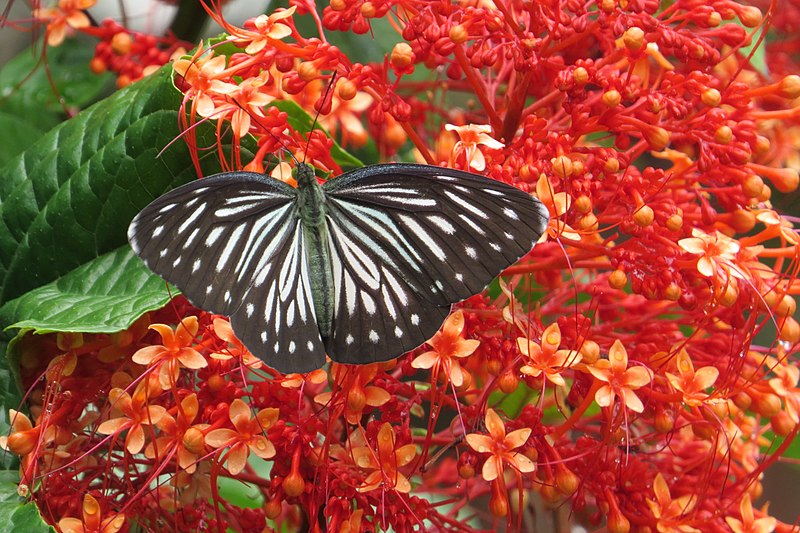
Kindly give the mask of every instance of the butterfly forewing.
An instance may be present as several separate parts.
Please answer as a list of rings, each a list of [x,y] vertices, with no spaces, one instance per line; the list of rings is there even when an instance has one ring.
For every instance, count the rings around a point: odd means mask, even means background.
[[[366,362],[390,359],[425,342],[436,330],[452,304],[480,292],[503,270],[529,251],[543,234],[549,216],[543,205],[529,195],[511,186],[468,173],[424,165],[392,164],[364,167],[325,183],[330,247],[333,259],[336,294],[333,334],[325,343],[331,358],[347,362]]]
[[[273,367],[283,371],[311,370],[324,364],[324,350],[314,314],[313,298],[310,291],[308,266],[304,256],[303,232],[297,216],[296,189],[261,174],[245,172],[233,172],[209,177],[177,188],[156,199],[134,218],[128,230],[129,242],[148,267],[179,288],[194,305],[213,312],[230,316],[234,331],[250,350]]]

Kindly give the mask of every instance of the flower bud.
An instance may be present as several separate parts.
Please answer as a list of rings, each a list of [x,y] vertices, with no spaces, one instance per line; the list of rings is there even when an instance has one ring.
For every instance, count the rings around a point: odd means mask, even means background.
[[[286,495],[290,497],[296,497],[303,493],[305,486],[305,481],[294,466],[288,476],[282,481],[282,487]]]
[[[346,101],[352,100],[357,94],[357,88],[354,82],[348,79],[344,79],[339,82],[337,88],[339,97],[343,100]]]
[[[762,20],[762,13],[756,6],[741,6],[739,9],[739,18],[743,25],[748,28],[753,28],[759,25]]]
[[[784,437],[788,436],[794,429],[796,425],[795,421],[784,411],[780,411],[778,414],[771,418],[770,423],[774,432],[778,435]]]
[[[577,210],[581,213],[585,215],[592,211],[592,202],[590,198],[585,195],[581,195],[575,200],[574,205]]]
[[[797,343],[800,339],[800,326],[796,320],[792,317],[788,316],[780,323],[780,339],[784,340],[791,343]]]
[[[726,144],[730,143],[733,138],[733,132],[731,128],[727,125],[723,125],[716,129],[715,134],[715,139],[718,143],[722,144]]]
[[[463,25],[459,24],[451,27],[449,33],[449,37],[452,42],[456,44],[460,44],[464,42],[468,39],[468,31]]]
[[[568,156],[562,155],[552,159],[551,162],[554,174],[562,178],[568,178],[572,173],[573,169],[572,160]]]
[[[583,67],[576,67],[573,72],[573,80],[577,85],[582,86],[586,84],[589,80],[589,74],[587,70]]]
[[[635,211],[632,217],[635,223],[641,227],[646,227],[652,224],[654,219],[654,213],[652,208],[647,205],[643,205]]]
[[[624,271],[617,269],[609,275],[608,282],[611,287],[617,289],[622,289],[627,283],[627,277]]]
[[[390,61],[393,67],[399,69],[405,69],[414,62],[414,54],[409,43],[401,42],[395,45],[390,56]]]
[[[582,356],[582,362],[588,364],[592,364],[599,359],[600,352],[600,348],[598,343],[592,340],[585,340],[581,345],[579,351]]]
[[[645,33],[641,28],[636,27],[632,27],[625,31],[622,37],[625,46],[629,51],[635,52],[642,49],[645,43],[644,41]]]
[[[710,107],[716,107],[721,101],[721,95],[718,90],[713,88],[709,88],[704,91],[701,95],[701,101],[706,105]]]
[[[129,53],[131,49],[132,43],[132,39],[130,34],[126,32],[119,32],[112,36],[111,43],[111,47],[114,53],[118,55],[125,55]]]
[[[789,99],[794,99],[800,97],[800,75],[788,75],[779,82],[779,95],[784,98]]]
[[[665,226],[671,231],[680,231],[682,228],[683,220],[681,211],[670,216],[666,221]]]
[[[621,101],[621,94],[616,90],[612,89],[605,92],[602,96],[602,100],[603,104],[609,107],[613,107],[619,105]]]

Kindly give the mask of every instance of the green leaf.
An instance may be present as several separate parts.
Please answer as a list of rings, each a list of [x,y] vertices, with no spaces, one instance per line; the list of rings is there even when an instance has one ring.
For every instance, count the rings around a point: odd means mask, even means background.
[[[302,108],[295,102],[291,100],[273,101],[268,107],[276,107],[281,111],[286,112],[288,116],[287,120],[290,126],[294,129],[301,132],[306,133],[310,132],[314,123],[314,119]],[[355,168],[365,166],[360,160],[345,150],[334,140],[333,146],[331,150],[331,156],[335,162],[344,168]],[[322,131],[330,138],[329,134],[320,126],[316,125],[315,129]]]
[[[53,528],[44,522],[34,502],[27,502],[20,497],[17,492],[17,486],[19,482],[19,473],[14,471],[0,471],[0,533],[25,531],[26,533],[53,532]]]
[[[157,73],[133,84],[58,126],[0,169],[0,276],[0,305],[55,280],[97,257],[127,245],[126,228],[135,214],[161,193],[197,177],[187,145],[179,138],[178,119],[181,96],[172,86],[170,66]],[[213,128],[209,126],[196,128],[199,147],[213,144]],[[219,171],[219,163],[209,156],[203,165],[203,174]]]
[[[56,332],[111,333],[125,329],[145,312],[161,308],[169,301],[170,295],[165,282],[151,272],[129,247],[123,247],[93,260],[52,282],[27,293],[0,308],[0,323],[24,330],[34,330],[38,334]],[[172,295],[178,294],[177,290],[172,288]]]
[[[10,430],[10,421],[8,417],[9,409],[19,409],[22,401],[21,397],[18,393],[19,388],[15,380],[16,378],[11,372],[6,354],[9,347],[8,343],[4,341],[0,341],[0,403],[0,435],[8,435]],[[13,454],[0,451],[0,474],[5,470],[16,469],[19,463],[17,457]]]
[[[24,118],[30,126],[43,133],[65,118],[67,110],[77,110],[95,101],[110,89],[114,78],[112,74],[96,75],[89,70],[89,63],[93,56],[95,41],[81,36],[65,40],[59,47],[48,47],[44,53],[42,41],[22,52],[6,64],[0,72],[0,94],[4,95],[0,103],[0,111]],[[27,140],[32,142],[35,138]]]

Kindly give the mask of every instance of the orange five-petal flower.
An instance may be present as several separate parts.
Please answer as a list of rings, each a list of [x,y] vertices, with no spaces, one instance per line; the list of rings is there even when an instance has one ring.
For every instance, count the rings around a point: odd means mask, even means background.
[[[139,350],[133,355],[132,360],[137,363],[158,368],[160,385],[165,390],[177,381],[179,371],[181,366],[191,369],[204,368],[208,364],[206,360],[198,351],[191,347],[198,330],[198,322],[196,317],[192,316],[183,319],[175,330],[164,324],[153,324],[148,327],[161,335],[163,344],[146,347]]]
[[[543,374],[544,378],[559,386],[565,386],[566,382],[561,375],[564,369],[579,362],[582,357],[578,352],[564,349],[558,350],[561,340],[561,332],[557,323],[553,323],[544,330],[540,344],[523,337],[517,339],[518,348],[523,355],[527,357],[525,365],[519,370],[524,374],[536,377]]]
[[[520,472],[534,472],[535,464],[526,456],[519,452],[512,451],[524,445],[533,430],[529,428],[523,428],[507,433],[503,422],[493,409],[489,408],[486,412],[485,419],[485,425],[490,435],[473,433],[466,435],[467,444],[478,453],[488,453],[493,454],[485,462],[482,471],[483,478],[487,481],[491,481],[497,478],[503,472],[504,464],[508,464]]]
[[[666,377],[675,389],[683,393],[683,400],[686,405],[695,407],[699,405],[708,398],[708,394],[704,391],[715,382],[719,375],[719,371],[717,368],[710,366],[703,367],[695,371],[690,357],[688,353],[685,349],[681,349],[677,356],[676,361],[679,375],[677,375],[667,372]]]
[[[368,446],[353,448],[353,457],[355,464],[362,468],[372,470],[364,480],[363,484],[356,489],[360,492],[367,492],[375,489],[382,485],[387,488],[391,488],[403,493],[408,493],[411,489],[410,481],[398,469],[410,463],[416,455],[416,446],[412,443],[397,448],[394,430],[389,423],[384,423],[380,428],[377,439],[377,454]]]
[[[454,161],[460,153],[464,153],[466,161],[468,166],[477,171],[483,171],[486,167],[486,163],[484,155],[480,149],[481,144],[491,149],[500,149],[504,147],[503,143],[491,137],[492,128],[488,125],[482,125],[470,124],[461,126],[457,126],[450,124],[446,124],[444,128],[448,131],[455,131],[461,139],[453,146],[451,159]]]
[[[149,405],[145,386],[139,386],[134,392],[133,397],[124,390],[119,388],[113,388],[109,393],[109,399],[112,409],[120,412],[123,416],[107,420],[100,425],[97,430],[100,434],[109,435],[127,430],[125,442],[126,449],[132,454],[140,453],[145,444],[145,436],[144,427],[158,423],[166,415],[166,409],[159,405]]]
[[[230,447],[226,457],[228,470],[233,475],[237,474],[244,469],[250,452],[263,459],[267,459],[275,456],[275,449],[273,445],[264,434],[278,420],[279,410],[275,408],[267,408],[260,410],[254,418],[249,407],[243,400],[236,398],[229,406],[229,418],[235,429],[220,428],[210,431],[205,438],[205,443],[214,448]]]
[[[411,363],[414,368],[425,369],[433,369],[432,374],[437,376],[440,369],[446,373],[453,384],[457,387],[461,386],[464,381],[465,372],[461,367],[457,359],[466,357],[474,352],[480,344],[480,341],[472,339],[464,339],[461,335],[464,328],[464,318],[462,310],[457,310],[448,317],[442,327],[428,343],[433,349],[418,356]]]
[[[628,357],[626,349],[619,340],[615,340],[609,350],[609,359],[598,360],[594,365],[587,366],[587,370],[597,379],[606,383],[595,393],[595,399],[600,406],[605,407],[612,406],[616,396],[619,396],[627,407],[636,412],[642,412],[644,408],[643,404],[634,391],[649,383],[652,378],[651,371],[643,366],[628,368]]]

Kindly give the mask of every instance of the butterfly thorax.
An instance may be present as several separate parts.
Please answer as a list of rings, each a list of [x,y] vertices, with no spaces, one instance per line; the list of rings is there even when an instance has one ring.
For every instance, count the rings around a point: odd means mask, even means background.
[[[331,335],[334,309],[333,273],[328,246],[327,224],[325,218],[325,199],[323,191],[316,178],[313,168],[301,162],[297,167],[298,199],[297,198],[298,215],[301,219],[306,247],[311,287],[314,294],[314,304],[316,317],[322,338],[325,339]]]

